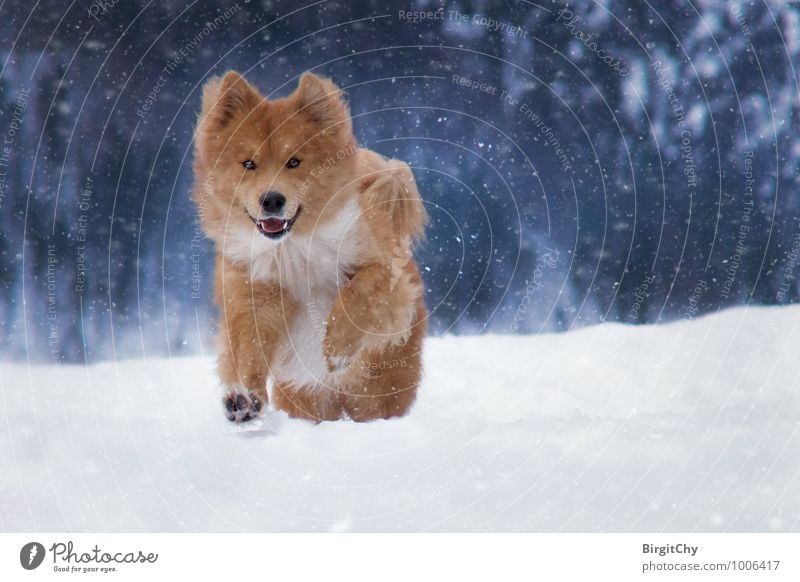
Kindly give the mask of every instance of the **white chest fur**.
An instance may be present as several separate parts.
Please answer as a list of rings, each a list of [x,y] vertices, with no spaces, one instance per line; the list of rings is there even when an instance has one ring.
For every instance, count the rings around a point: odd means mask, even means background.
[[[346,274],[356,266],[365,244],[365,230],[359,221],[360,211],[357,201],[352,200],[343,206],[335,218],[315,229],[311,235],[301,236],[291,233],[278,243],[266,239],[257,233],[255,240],[252,233],[233,235],[228,239],[225,252],[232,258],[249,262],[253,281],[275,281],[297,301],[299,309],[291,328],[286,347],[278,357],[273,372],[279,381],[291,383],[299,387],[311,387],[330,383],[335,379],[329,376],[323,354],[323,344],[328,316],[341,286],[347,281]]]

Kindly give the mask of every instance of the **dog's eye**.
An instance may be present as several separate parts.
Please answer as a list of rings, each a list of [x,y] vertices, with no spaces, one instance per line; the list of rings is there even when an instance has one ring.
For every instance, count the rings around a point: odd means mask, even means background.
[[[295,168],[300,165],[300,160],[294,157],[292,157],[287,161],[286,166],[289,168]]]
[[[254,170],[256,169],[256,165],[254,161],[250,160],[246,160],[241,164],[248,170]]]

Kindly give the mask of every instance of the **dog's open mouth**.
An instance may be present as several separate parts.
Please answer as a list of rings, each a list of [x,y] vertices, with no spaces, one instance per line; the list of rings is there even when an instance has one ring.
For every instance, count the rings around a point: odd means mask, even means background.
[[[302,206],[298,206],[296,213],[289,219],[284,218],[272,217],[261,219],[256,219],[247,212],[248,215],[258,229],[265,237],[276,240],[279,239],[289,232],[302,211]]]

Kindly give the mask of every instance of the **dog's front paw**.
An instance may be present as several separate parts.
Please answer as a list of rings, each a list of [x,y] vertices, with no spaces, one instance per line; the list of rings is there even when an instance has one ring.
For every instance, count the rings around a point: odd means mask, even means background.
[[[323,343],[323,352],[329,373],[341,372],[352,364],[362,346],[364,331],[358,328],[353,322],[349,314],[345,312],[341,305],[337,304],[333,309],[327,321],[325,337]]]
[[[326,362],[329,373],[338,373],[343,371],[353,365],[355,358],[346,356],[336,355],[326,356]]]
[[[329,327],[323,346],[323,351],[328,370],[329,372],[334,373],[340,372],[344,370],[352,364],[358,351],[358,347],[355,342],[351,342],[347,341],[342,337],[332,333]]]
[[[247,422],[260,416],[263,406],[261,399],[253,393],[240,389],[232,389],[224,396],[224,404],[228,420],[237,423]]]

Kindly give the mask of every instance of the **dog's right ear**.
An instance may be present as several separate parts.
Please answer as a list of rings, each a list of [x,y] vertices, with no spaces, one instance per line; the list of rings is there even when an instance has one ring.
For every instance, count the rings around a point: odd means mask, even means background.
[[[223,128],[239,113],[252,110],[264,99],[259,92],[238,73],[230,70],[223,78],[216,77],[207,81],[203,89],[200,123],[203,130],[217,131]]]

